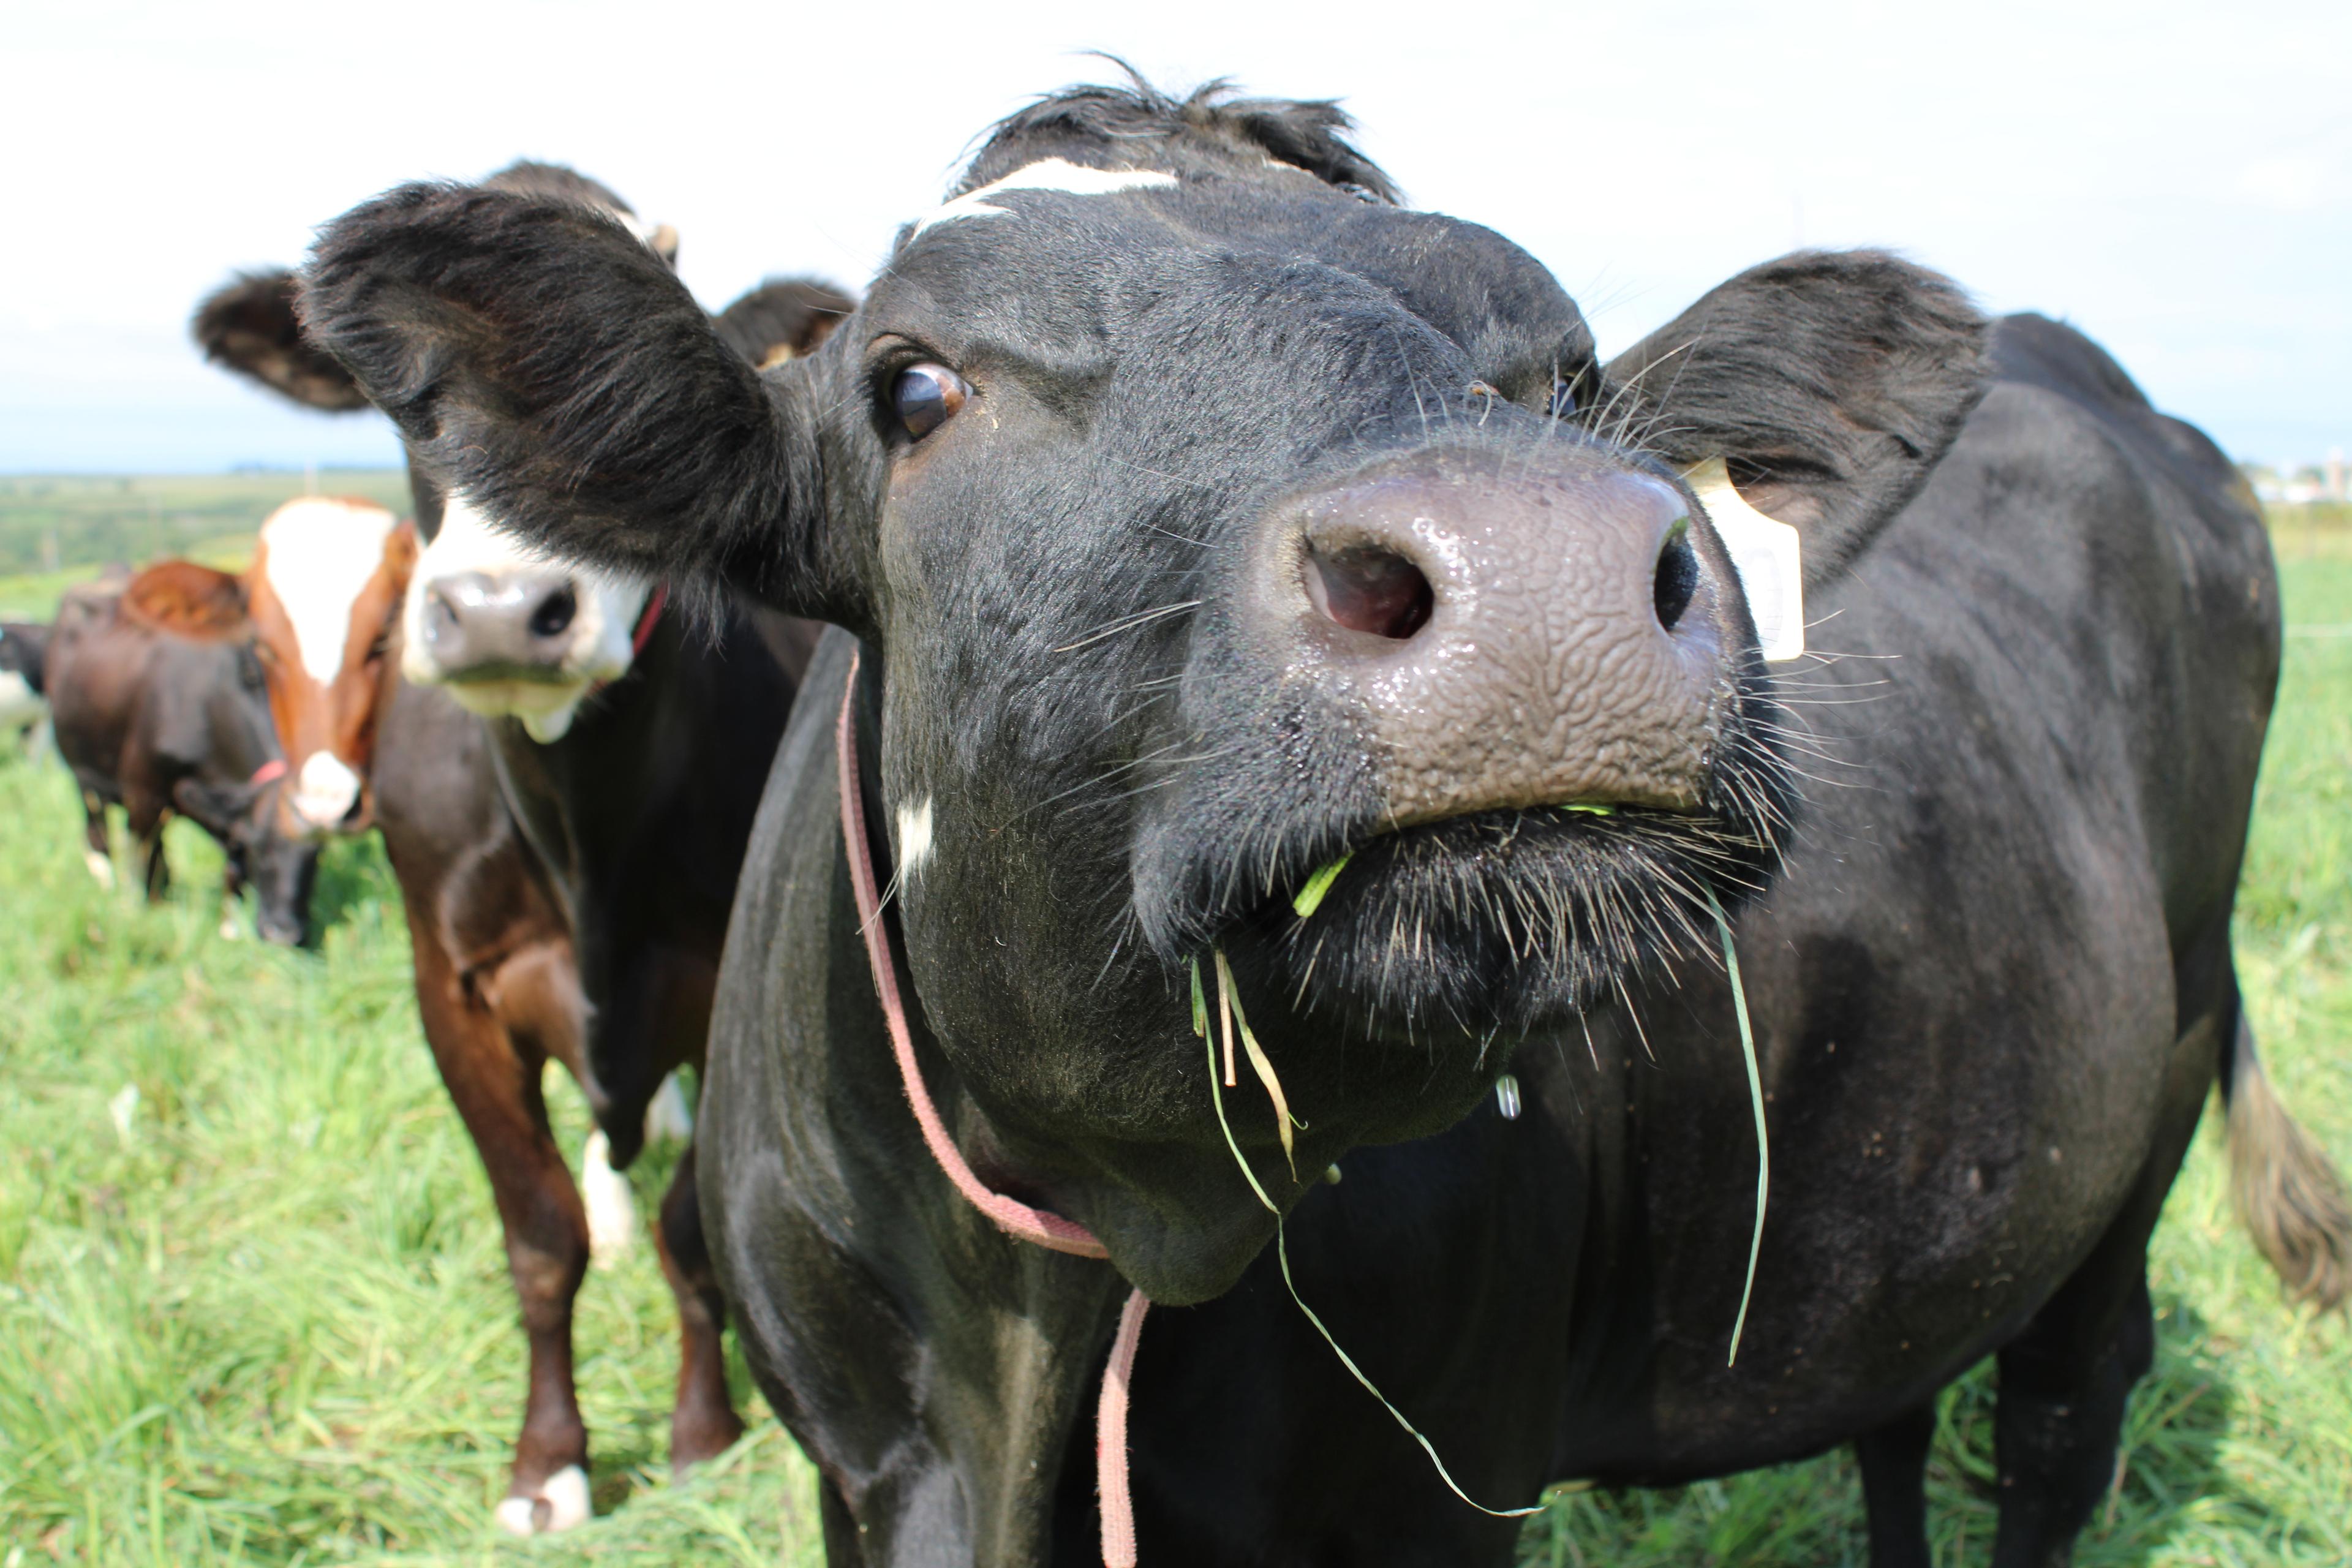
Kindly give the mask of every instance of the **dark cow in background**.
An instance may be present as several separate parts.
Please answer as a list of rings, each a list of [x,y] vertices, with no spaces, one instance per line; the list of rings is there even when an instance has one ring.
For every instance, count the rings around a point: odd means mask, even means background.
[[[131,837],[142,850],[144,886],[151,900],[161,897],[169,880],[162,831],[174,811],[201,825],[221,843],[226,856],[224,932],[235,934],[234,900],[246,885],[256,891],[256,929],[267,941],[297,945],[304,940],[318,848],[282,830],[278,799],[288,769],[272,722],[253,629],[234,578],[192,563],[173,561],[152,565],[120,588],[82,588],[67,593],[48,642],[45,671],[57,748],[80,788],[86,816],[87,861],[103,885],[112,886],[108,807],[123,807]]]
[[[0,734],[13,733],[21,741],[47,717],[43,660],[51,628],[44,624],[9,621],[0,623]]]
[[[519,1534],[565,1529],[587,1518],[586,1436],[572,1380],[572,1301],[592,1255],[623,1240],[633,1226],[624,1170],[637,1154],[660,1089],[679,1066],[702,1067],[717,969],[745,839],[816,628],[731,603],[709,610],[698,632],[655,578],[568,566],[523,551],[412,467],[417,521],[426,542],[404,604],[396,664],[385,666],[376,809],[410,921],[420,1011],[441,1072],[484,1162],[502,1220],[530,1349],[528,1405],[500,1522]],[[682,1351],[670,1448],[675,1469],[719,1453],[741,1433],[724,1376],[721,1304],[700,1235],[694,1151],[687,1150],[662,1205],[656,1244],[681,1309]],[[249,274],[200,310],[198,322],[235,322],[209,338],[222,362],[318,408],[359,406],[348,377],[303,342],[286,275]],[[854,303],[823,284],[776,280],[745,296],[709,323],[745,362],[771,365],[814,348]],[[526,163],[490,182],[616,222],[668,263],[675,237],[639,226],[612,192],[565,169]],[[540,1075],[551,1057],[578,1079],[597,1118],[576,1186],[549,1129]]]
[[[526,194],[429,184],[396,190],[324,229],[301,300],[306,322],[468,508],[551,549],[707,594],[729,584],[848,629],[813,665],[751,848],[714,1019],[700,1171],[713,1256],[762,1385],[821,1468],[828,1555],[838,1564],[1080,1563],[1095,1552],[1087,1410],[1130,1282],[1156,1302],[1131,1386],[1140,1550],[1153,1563],[1507,1563],[1517,1528],[1457,1503],[1283,1300],[1286,1277],[1482,1501],[1524,1502],[1556,1478],[1664,1483],[1858,1445],[1875,1563],[1926,1563],[1922,1479],[1937,1391],[1985,1354],[1999,1355],[2000,1564],[2061,1563],[2109,1479],[2126,1391],[2151,1354],[2145,1245],[2210,1089],[2226,1095],[2241,1202],[2298,1293],[2340,1300],[2352,1237],[2337,1178],[2268,1093],[2237,993],[2229,920],[2279,645],[2277,594],[2261,522],[2225,459],[2075,332],[2032,316],[1988,325],[1947,280],[1885,255],[1804,253],[1748,271],[1610,363],[1549,274],[1490,230],[1400,208],[1331,106],[1136,90],[1074,89],[997,126],[945,206],[907,228],[858,312],[815,354],[755,375],[655,257],[604,218]],[[1085,1227],[1108,1265],[1002,1236],[925,1152],[877,992],[906,994],[912,1069],[980,1183]],[[1771,1203],[1736,1362],[1759,1163],[1716,909],[1736,928],[1771,1135]],[[1768,668],[1801,621],[1734,571],[1777,518],[1802,542],[1802,589],[1834,655]],[[1297,1125],[1256,1090],[1216,1087],[1223,1000],[1240,1000]],[[856,897],[841,833],[864,836],[893,895],[879,913]]]

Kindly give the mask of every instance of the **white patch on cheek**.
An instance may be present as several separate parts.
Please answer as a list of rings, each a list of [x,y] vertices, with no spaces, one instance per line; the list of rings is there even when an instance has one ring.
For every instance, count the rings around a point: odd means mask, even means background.
[[[919,803],[899,805],[896,813],[897,838],[897,879],[903,884],[919,872],[931,858],[933,850],[933,798],[927,795]]]
[[[987,198],[997,194],[1018,191],[1037,191],[1082,195],[1095,195],[1142,189],[1174,187],[1180,183],[1172,174],[1148,170],[1113,171],[1085,167],[1057,157],[1042,160],[943,204],[916,225],[916,237],[939,225],[968,218],[1011,215],[1011,209],[991,204]]]

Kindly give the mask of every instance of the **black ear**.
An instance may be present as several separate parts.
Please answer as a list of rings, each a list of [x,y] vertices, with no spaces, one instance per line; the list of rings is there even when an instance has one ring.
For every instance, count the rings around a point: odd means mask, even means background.
[[[209,361],[248,377],[300,405],[325,411],[346,412],[367,407],[367,400],[345,368],[305,339],[294,308],[298,281],[289,269],[245,272],[202,300],[191,321],[191,332]]]
[[[828,607],[813,557],[811,521],[823,502],[815,441],[803,395],[764,382],[724,340],[665,262],[616,220],[571,201],[475,187],[418,184],[394,190],[326,226],[307,270],[299,306],[306,330],[351,370],[372,401],[390,415],[431,477],[507,528],[557,553],[656,576],[688,591],[730,583],[790,610],[823,616]]]
[[[1619,433],[1684,468],[1718,458],[1749,505],[1801,530],[1808,585],[1833,578],[1916,492],[1984,391],[1988,376],[1986,321],[1950,280],[1881,251],[1801,252],[1750,269],[1719,287],[1605,367],[1605,395],[1591,405],[1606,433]]]
[[[713,320],[719,336],[757,368],[764,369],[813,352],[856,307],[856,301],[827,282],[813,279],[770,279],[736,300]]]

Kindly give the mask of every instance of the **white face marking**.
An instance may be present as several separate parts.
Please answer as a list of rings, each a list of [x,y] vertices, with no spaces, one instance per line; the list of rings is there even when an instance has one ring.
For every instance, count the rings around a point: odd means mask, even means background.
[[[352,769],[330,752],[323,750],[311,754],[298,772],[291,805],[297,816],[309,826],[321,830],[333,828],[349,815],[360,794],[362,781]]]
[[[930,858],[933,848],[933,798],[927,795],[918,804],[898,805],[896,813],[897,838],[897,879],[903,884],[919,873]]]
[[[397,522],[390,511],[368,503],[305,497],[283,505],[261,525],[265,575],[291,623],[302,668],[316,680],[331,685],[342,669],[355,601],[383,563],[387,538]]]
[[[487,717],[516,716],[537,742],[551,742],[565,733],[590,689],[626,674],[633,658],[632,642],[652,586],[644,579],[571,563],[534,550],[494,526],[462,496],[453,494],[447,501],[439,531],[419,557],[403,605],[403,676],[415,685],[441,684],[452,674],[436,662],[424,632],[427,594],[436,580],[474,573],[491,578],[519,572],[544,573],[551,566],[569,573],[578,605],[564,653],[552,681],[453,682],[448,689],[460,705]]]
[[[1010,209],[989,204],[988,197],[1002,193],[1016,191],[1045,191],[1088,196],[1139,189],[1174,187],[1180,183],[1174,175],[1156,170],[1110,171],[1084,167],[1057,157],[1040,161],[943,204],[917,225],[916,237],[939,225],[965,218],[1010,215]]]

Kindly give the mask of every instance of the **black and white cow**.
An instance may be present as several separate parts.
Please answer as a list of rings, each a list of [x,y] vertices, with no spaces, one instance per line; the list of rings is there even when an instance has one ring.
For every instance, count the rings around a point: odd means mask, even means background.
[[[306,277],[305,320],[471,511],[537,542],[708,598],[724,585],[845,628],[814,662],[751,846],[718,1001],[702,1133],[703,1203],[720,1279],[765,1390],[817,1463],[835,1563],[1076,1563],[1095,1552],[1087,1409],[1129,1284],[1158,1302],[1131,1384],[1136,1517],[1146,1563],[1507,1563],[1516,1526],[1462,1506],[1292,1310],[1267,1249],[1281,1209],[1297,1289],[1477,1499],[1522,1503],[1554,1479],[1668,1482],[1857,1444],[1878,1565],[1927,1562],[1922,1476],[1937,1391],[1985,1354],[2000,1355],[2000,1564],[2062,1562],[2108,1479],[2126,1393],[2151,1353],[2145,1243],[2217,1077],[2257,1235],[2305,1295],[2341,1299],[2352,1233],[2336,1178],[2267,1091],[2231,965],[2230,915],[2279,640],[2265,537],[2227,462],[2078,334],[2033,316],[1986,324],[1948,281],[1880,253],[1801,253],[1746,272],[1611,363],[1545,269],[1492,231],[1401,207],[1330,106],[1136,89],[1065,91],[997,126],[944,206],[906,228],[859,310],[816,354],[755,374],[626,228],[573,206],[479,188],[407,186],[330,225]],[[926,1153],[876,995],[886,974],[906,994],[916,1070],[979,1184],[1086,1227],[1108,1263],[1002,1236]],[[1731,910],[1769,1120],[1771,1197],[1745,1332],[1727,1365],[1757,1206],[1758,1147],[1714,906]],[[1292,1151],[1266,1092],[1225,1088],[1195,1017],[1240,1001],[1297,1122]],[[843,835],[862,816],[892,894],[871,971]],[[1790,659],[1810,616],[1828,653]]]
[[[817,629],[749,605],[730,605],[698,635],[666,608],[667,588],[646,574],[569,565],[518,545],[412,464],[415,516],[424,547],[408,576],[375,710],[383,714],[373,778],[377,815],[409,917],[420,1012],[445,1082],[479,1151],[502,1221],[530,1346],[529,1395],[500,1523],[520,1535],[567,1529],[588,1518],[587,1438],[572,1377],[572,1303],[592,1256],[624,1245],[636,1226],[625,1171],[643,1144],[650,1108],[677,1101],[673,1070],[702,1063],[719,959],[751,821]],[[681,1311],[681,1368],[670,1430],[675,1470],[719,1453],[741,1434],[724,1374],[722,1306],[702,1242],[691,1148],[666,1195],[655,1237]],[[243,276],[200,307],[195,332],[215,360],[313,408],[365,407],[348,374],[303,339],[289,273]],[[854,304],[825,284],[772,279],[708,321],[748,364],[774,364],[814,348]],[[667,266],[677,236],[644,225],[603,184],[559,166],[524,163],[493,176],[488,186],[604,216]],[[551,1058],[574,1073],[597,1116],[575,1180],[551,1132],[539,1078]]]
[[[20,741],[47,718],[47,709],[44,689],[44,657],[51,627],[42,623],[0,621],[0,734],[12,734]]]

